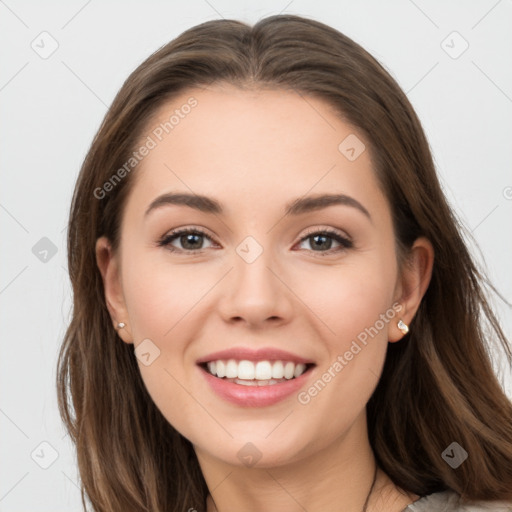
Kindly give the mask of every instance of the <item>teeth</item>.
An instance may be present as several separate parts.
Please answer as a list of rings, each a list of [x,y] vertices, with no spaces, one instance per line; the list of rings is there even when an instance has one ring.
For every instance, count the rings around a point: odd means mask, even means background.
[[[233,376],[245,380],[253,380],[255,377],[255,364],[251,361],[243,360],[238,363],[234,360],[229,360],[237,366],[237,373]]]
[[[286,379],[290,379],[294,377],[294,373],[295,367],[294,363],[290,362],[287,362],[284,367],[284,376]]]
[[[225,369],[225,377],[228,378],[236,378],[238,375],[238,365],[236,361],[234,360],[228,360]]]
[[[277,361],[271,362],[267,360],[255,362],[247,360],[237,361],[233,359],[226,360],[221,360],[211,361],[207,363],[208,372],[220,378],[235,379],[246,381],[260,381],[257,385],[271,385],[278,382],[275,380],[285,379],[289,380],[298,377],[304,373],[306,369],[306,365],[301,363],[296,364],[290,361]]]
[[[209,371],[212,375],[217,375],[217,365],[215,361],[211,361],[207,363],[207,367]]]
[[[284,377],[284,367],[282,361],[276,361],[272,366],[272,378],[275,379],[280,379]]]
[[[224,361],[218,360],[220,361],[216,361],[216,373],[219,378],[225,377],[225,365]]]
[[[262,386],[273,385],[286,380],[287,379],[281,379],[277,380],[273,379],[267,380],[251,380],[233,379],[228,380],[231,382],[235,382],[235,383],[247,386],[255,386],[257,387]]]
[[[260,361],[256,363],[255,368],[255,379],[260,380],[268,380],[272,378],[272,366],[269,361]]]

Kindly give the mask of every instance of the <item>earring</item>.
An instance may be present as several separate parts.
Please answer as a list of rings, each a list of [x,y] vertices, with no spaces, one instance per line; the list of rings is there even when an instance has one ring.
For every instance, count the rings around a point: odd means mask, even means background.
[[[121,329],[125,327],[126,324],[122,322],[121,322],[117,324],[117,329]]]
[[[409,331],[409,329],[408,325],[403,322],[403,320],[399,320],[397,326],[402,333],[402,334],[406,335]]]

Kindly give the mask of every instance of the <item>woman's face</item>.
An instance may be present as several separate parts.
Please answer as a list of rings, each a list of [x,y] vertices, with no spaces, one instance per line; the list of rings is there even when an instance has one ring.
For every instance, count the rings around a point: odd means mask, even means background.
[[[348,434],[355,440],[365,433],[365,405],[377,385],[388,343],[402,338],[396,324],[401,317],[408,320],[397,263],[390,208],[375,178],[370,153],[360,132],[344,122],[321,100],[284,91],[243,91],[230,86],[208,88],[190,90],[163,107],[141,139],[150,149],[132,173],[135,180],[123,214],[120,249],[111,262],[106,289],[116,321],[127,323],[119,334],[136,348],[140,372],[151,397],[166,419],[193,444],[198,454],[230,464],[269,466],[296,461],[328,447]],[[216,360],[215,371],[237,375],[245,384],[210,375],[199,362]],[[300,361],[308,362],[307,371],[296,379],[279,380],[280,371],[301,373]],[[186,201],[172,201],[172,193],[190,196]],[[261,380],[276,380],[255,386],[251,371]],[[176,229],[190,232],[171,238]],[[164,125],[175,114],[172,124]]]

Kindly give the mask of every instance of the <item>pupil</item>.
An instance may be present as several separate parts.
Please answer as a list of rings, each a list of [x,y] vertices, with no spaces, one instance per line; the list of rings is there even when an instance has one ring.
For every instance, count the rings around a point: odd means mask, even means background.
[[[323,241],[328,240],[327,247],[324,248],[329,249],[332,242],[332,240],[324,235],[316,235],[312,238],[315,240],[315,244],[316,246],[321,248],[323,242],[317,243],[317,239],[323,239]]]
[[[194,246],[194,237],[196,240],[196,244],[198,239],[202,238],[202,235],[192,234],[188,234],[181,237],[183,247],[188,248],[193,250],[199,248],[196,246]],[[183,240],[185,240],[185,243],[183,243]],[[199,246],[201,245],[199,242]]]

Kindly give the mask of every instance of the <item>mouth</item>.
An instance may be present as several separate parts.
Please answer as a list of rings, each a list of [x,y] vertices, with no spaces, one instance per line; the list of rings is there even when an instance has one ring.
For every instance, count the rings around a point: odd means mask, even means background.
[[[282,360],[263,360],[259,361],[228,359],[219,359],[197,364],[200,368],[210,375],[222,381],[243,386],[250,386],[257,387],[277,385],[297,379],[312,370],[316,365],[315,363],[296,363],[292,361]]]

